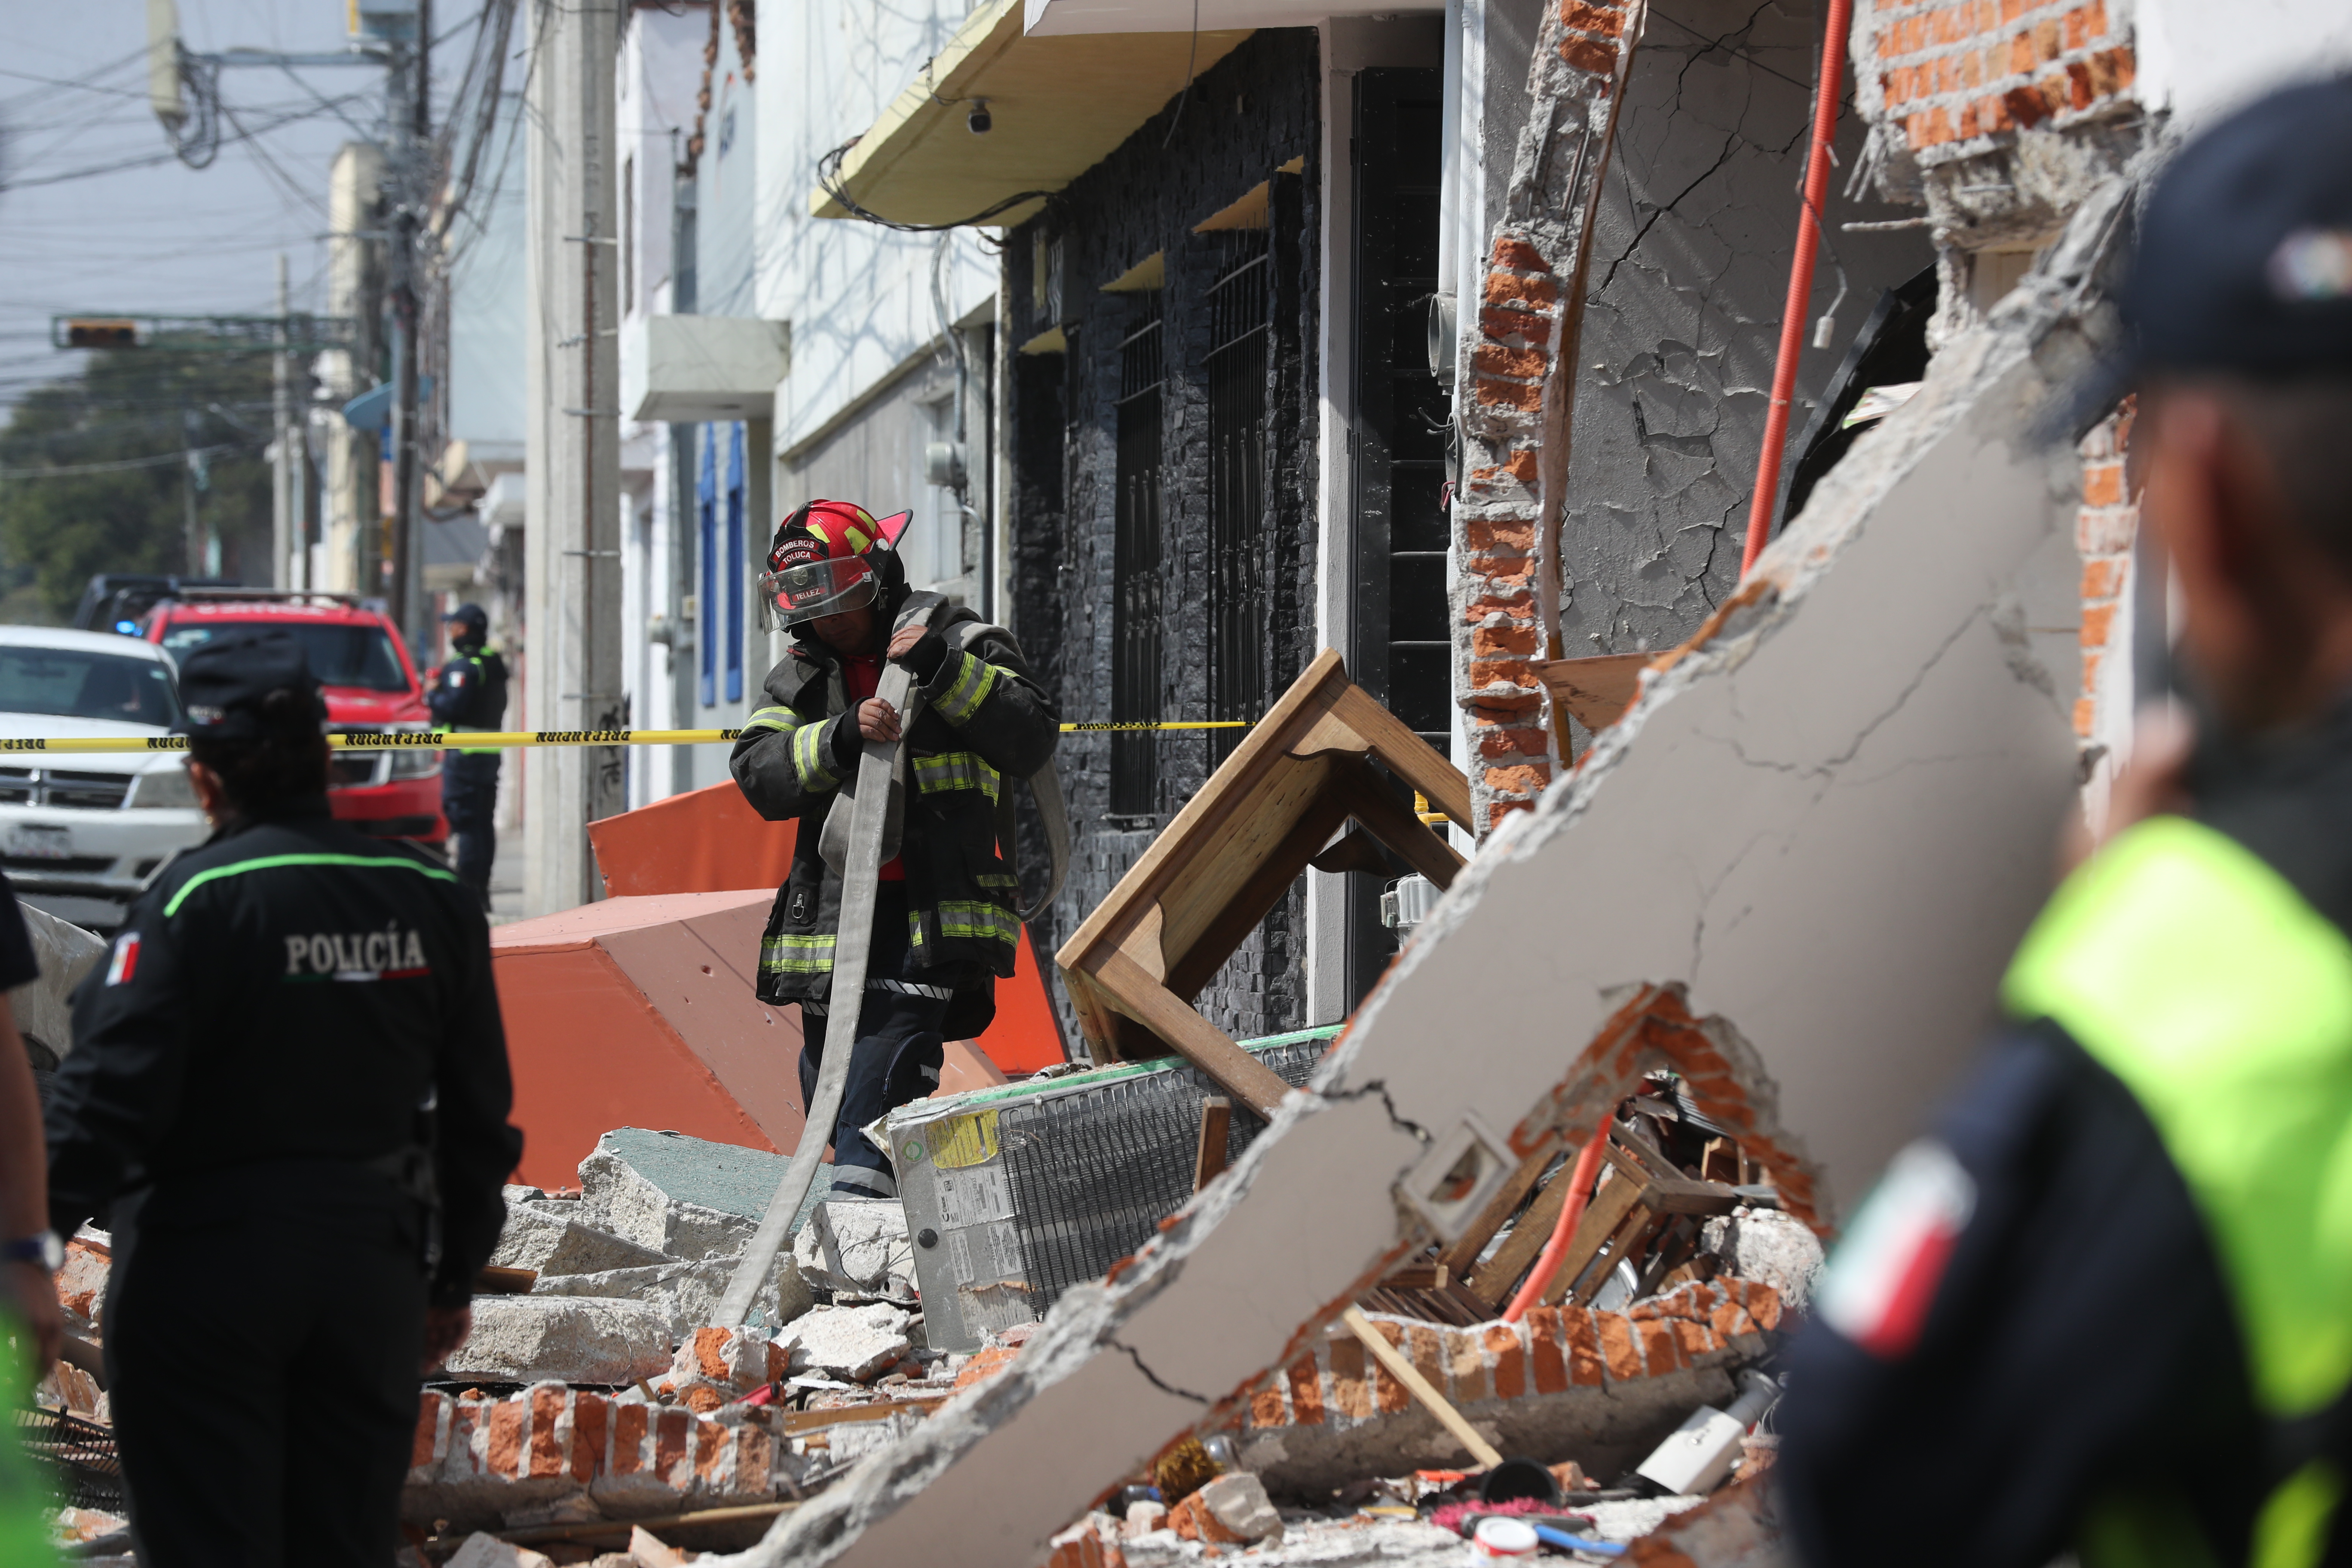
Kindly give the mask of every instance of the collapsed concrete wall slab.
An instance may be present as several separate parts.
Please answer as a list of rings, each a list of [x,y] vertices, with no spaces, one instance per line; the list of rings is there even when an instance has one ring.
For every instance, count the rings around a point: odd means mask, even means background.
[[[2065,624],[2080,574],[2070,535],[2080,473],[2072,452],[2032,438],[2035,413],[2107,329],[2102,293],[2127,205],[2120,182],[2090,200],[2035,279],[1938,359],[1920,394],[1851,453],[1725,611],[1599,742],[1572,781],[1498,831],[1374,993],[1307,1092],[1293,1093],[1244,1159],[1106,1283],[1071,1290],[1016,1361],[807,1507],[738,1563],[880,1565],[937,1560],[1013,1568],[1044,1560],[1050,1536],[1185,1429],[1228,1421],[1265,1373],[1309,1350],[1323,1323],[1426,1234],[1401,1191],[1438,1184],[1463,1148],[1487,1144],[1484,1168],[1506,1167],[1550,1141],[1580,1139],[1649,1066],[1676,1066],[1700,1107],[1771,1168],[1791,1209],[1829,1229],[1917,1123],[1989,1021],[1997,972],[2049,882],[2054,832],[2074,799],[2079,763],[2068,717],[2075,670],[2052,668],[2050,626]]]

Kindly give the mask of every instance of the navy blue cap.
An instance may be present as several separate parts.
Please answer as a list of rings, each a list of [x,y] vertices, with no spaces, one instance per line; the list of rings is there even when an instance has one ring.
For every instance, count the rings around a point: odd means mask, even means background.
[[[458,624],[478,636],[486,636],[488,628],[488,616],[480,605],[469,602],[461,605],[443,617],[445,623]]]
[[[251,740],[269,735],[321,733],[327,712],[320,684],[310,670],[303,646],[281,629],[257,629],[227,633],[203,643],[187,654],[180,664],[180,688],[185,717],[174,729],[195,739]],[[264,704],[272,692],[290,689],[299,700],[293,706],[265,720]]]
[[[2120,304],[2133,340],[2126,353],[2129,371],[2229,371],[2272,378],[2329,372],[2352,374],[2352,77],[2280,90],[2228,117],[2189,142],[2158,176],[2142,214],[2137,251]]]

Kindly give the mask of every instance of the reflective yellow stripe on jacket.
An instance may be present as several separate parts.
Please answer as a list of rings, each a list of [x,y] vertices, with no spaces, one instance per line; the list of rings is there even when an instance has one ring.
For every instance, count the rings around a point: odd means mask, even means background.
[[[2030,931],[2004,983],[2004,1001],[2017,1016],[2054,1020],[2129,1089],[2148,1115],[2209,1229],[2242,1327],[2254,1397],[2263,1415],[2284,1421],[2328,1408],[2352,1382],[2352,941],[2260,858],[2222,834],[2180,817],[2159,817],[2129,829],[2067,881]],[[2318,1560],[2342,1486],[2333,1465],[2315,1461],[2276,1489],[2257,1525],[2255,1568],[2304,1568]]]
[[[973,752],[959,752],[913,759],[913,770],[919,792],[925,795],[957,790],[979,790],[992,803],[1000,796],[1001,773]]]
[[[935,710],[951,724],[961,725],[976,712],[992,689],[998,674],[996,668],[970,654],[951,651],[949,658],[961,661],[956,678],[932,704]]]
[[[801,788],[813,794],[832,788],[839,783],[839,777],[829,766],[824,745],[825,721],[807,720],[790,707],[773,706],[758,710],[745,721],[739,734],[747,735],[764,731],[790,735],[790,756]]]
[[[835,933],[799,934],[785,932],[763,937],[759,966],[762,974],[802,974],[828,973],[832,969],[836,941]]]

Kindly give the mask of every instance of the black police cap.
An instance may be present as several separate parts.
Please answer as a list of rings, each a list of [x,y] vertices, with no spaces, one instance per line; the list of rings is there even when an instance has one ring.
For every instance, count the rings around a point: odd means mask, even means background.
[[[2341,78],[2284,89],[2239,110],[2190,141],[2158,176],[2143,212],[2136,255],[2121,303],[2133,339],[2127,352],[2130,372],[2226,371],[2274,379],[2316,373],[2352,374],[2352,78]]]
[[[312,674],[302,645],[280,629],[230,632],[202,644],[186,655],[181,663],[180,688],[185,717],[174,729],[195,739],[249,740],[274,734],[320,732],[327,711],[319,681]],[[296,702],[265,718],[264,704],[273,691],[293,691]]]
[[[480,605],[468,602],[461,605],[443,617],[445,624],[457,624],[478,635],[486,635],[488,627],[488,616]]]

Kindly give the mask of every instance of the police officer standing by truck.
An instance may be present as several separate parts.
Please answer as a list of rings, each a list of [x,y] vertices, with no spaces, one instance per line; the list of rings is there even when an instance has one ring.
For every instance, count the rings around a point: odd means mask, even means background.
[[[226,636],[190,653],[181,675],[192,783],[215,833],[161,872],[75,1000],[75,1047],[58,1074],[47,1118],[50,1224],[63,1236],[96,1215],[114,1231],[114,1258],[104,1310],[108,1384],[140,1561],[150,1568],[228,1563],[382,1568],[397,1550],[397,1505],[417,1417],[420,1368],[442,1362],[468,1331],[471,1284],[504,1223],[500,1187],[521,1152],[483,913],[452,872],[413,847],[361,836],[329,812],[324,701],[300,646],[279,632]]]
[[[444,618],[451,629],[452,657],[441,666],[427,700],[436,725],[448,731],[497,731],[505,720],[509,676],[501,654],[488,646],[488,617],[481,606],[467,602]],[[475,890],[485,910],[489,907],[488,885],[496,853],[494,816],[501,754],[496,748],[460,748],[444,760],[443,805],[454,846],[455,867],[460,882]]]

